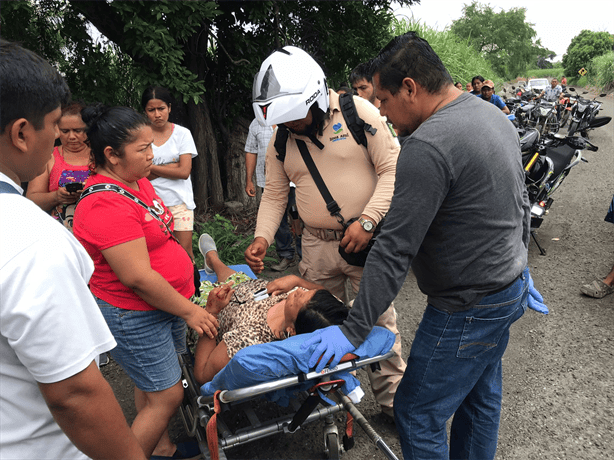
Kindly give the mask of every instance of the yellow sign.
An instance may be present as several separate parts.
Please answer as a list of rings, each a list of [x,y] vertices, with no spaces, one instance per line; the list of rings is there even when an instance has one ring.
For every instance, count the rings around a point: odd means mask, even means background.
[[[578,73],[582,76],[583,76],[587,74],[587,70],[584,68],[583,68],[578,71]]]

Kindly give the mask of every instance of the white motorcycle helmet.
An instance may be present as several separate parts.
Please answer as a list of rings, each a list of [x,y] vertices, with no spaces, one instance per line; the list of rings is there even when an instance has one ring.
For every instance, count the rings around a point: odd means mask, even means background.
[[[260,124],[266,126],[271,126],[305,118],[311,106],[317,103],[319,109],[326,113],[329,107],[329,94],[323,70],[309,54],[295,46],[288,46],[274,52],[263,62],[258,73],[254,76],[253,91],[253,107],[255,115]]]

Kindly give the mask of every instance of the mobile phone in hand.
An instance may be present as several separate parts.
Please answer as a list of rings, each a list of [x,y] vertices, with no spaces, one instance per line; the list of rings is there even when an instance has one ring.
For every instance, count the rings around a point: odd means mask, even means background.
[[[74,183],[70,183],[66,184],[65,188],[69,193],[73,193],[83,190],[83,183],[75,182]]]

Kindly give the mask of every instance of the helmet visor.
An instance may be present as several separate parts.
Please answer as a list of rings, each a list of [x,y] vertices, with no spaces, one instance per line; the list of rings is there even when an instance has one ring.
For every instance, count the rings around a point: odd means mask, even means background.
[[[292,94],[300,94],[300,91],[294,92],[293,93],[281,91],[281,86],[275,75],[273,68],[270,64],[262,77],[261,83],[258,87],[258,81],[260,76],[263,72],[259,72],[255,75],[253,85],[253,92],[252,94],[253,102],[262,102],[282,96]]]

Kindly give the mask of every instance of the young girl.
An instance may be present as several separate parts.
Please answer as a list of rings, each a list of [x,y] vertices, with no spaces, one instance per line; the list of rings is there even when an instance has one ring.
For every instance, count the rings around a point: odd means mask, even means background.
[[[192,184],[190,176],[192,167],[192,158],[197,156],[197,151],[192,135],[188,129],[168,121],[171,110],[171,95],[167,89],[157,86],[151,86],[145,90],[141,102],[145,113],[151,122],[154,136],[153,150],[154,156],[153,164],[149,178],[157,194],[174,216],[175,234],[178,240],[188,253],[193,261],[192,236],[195,204],[193,196]]]

